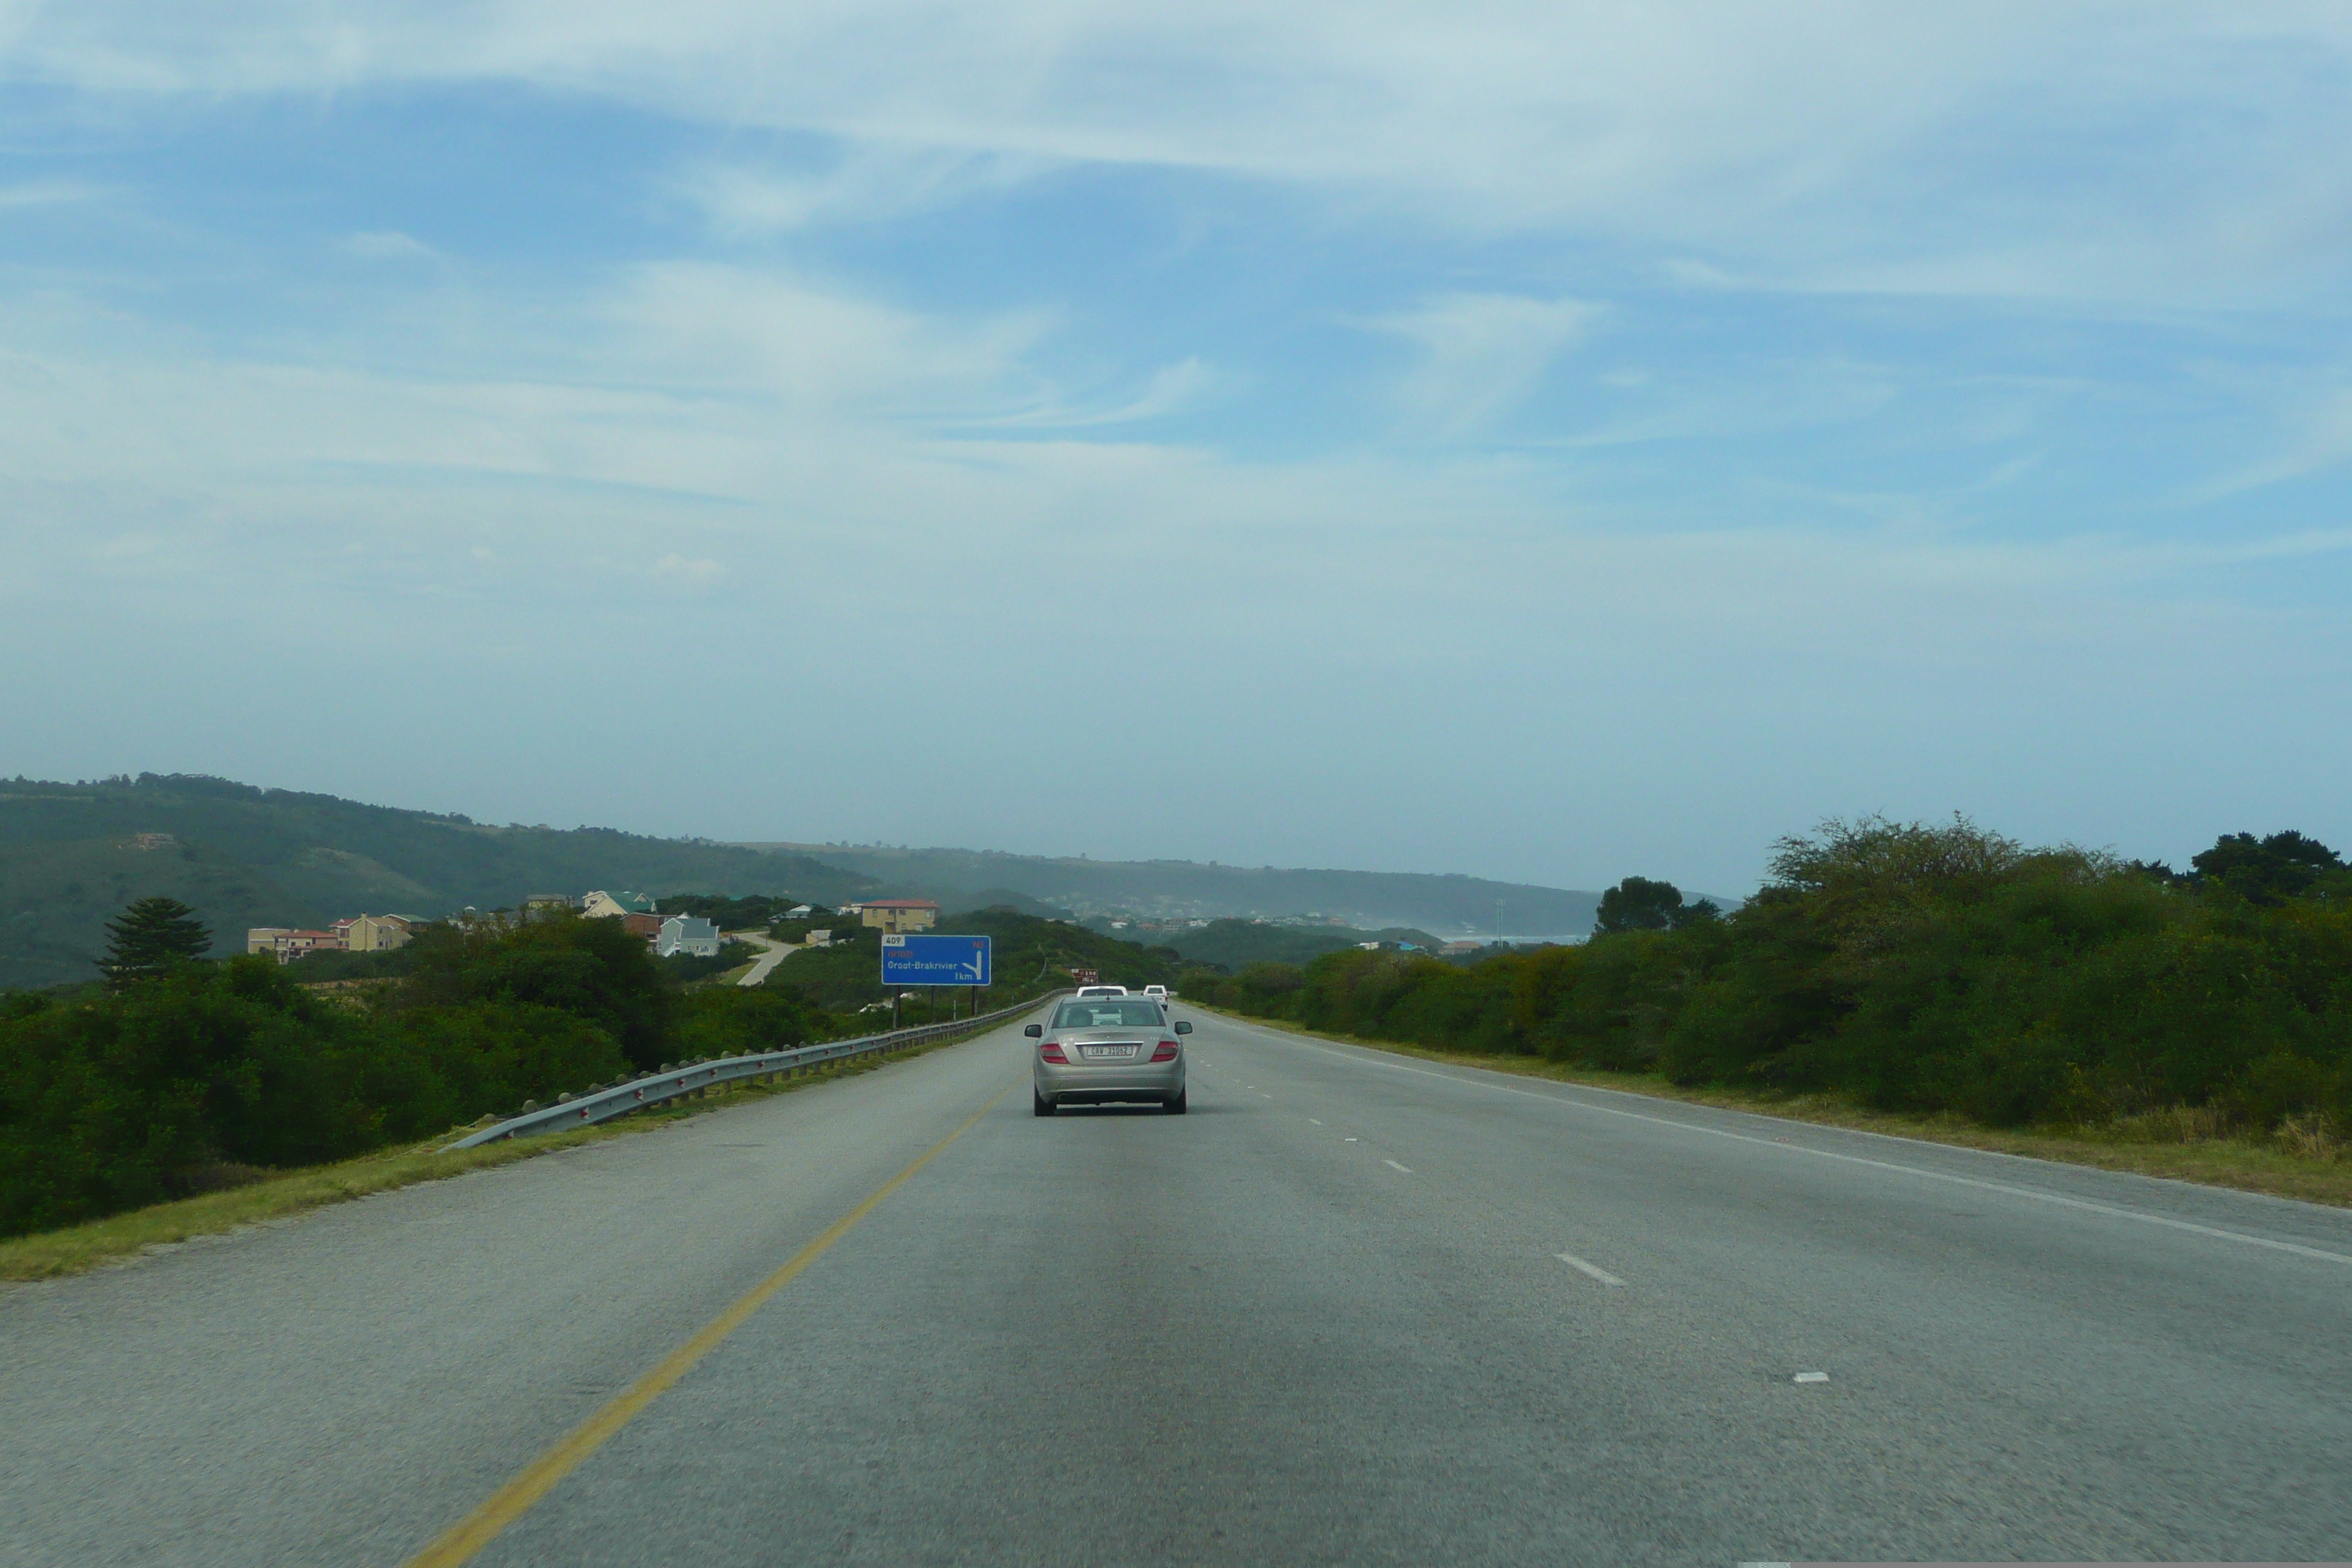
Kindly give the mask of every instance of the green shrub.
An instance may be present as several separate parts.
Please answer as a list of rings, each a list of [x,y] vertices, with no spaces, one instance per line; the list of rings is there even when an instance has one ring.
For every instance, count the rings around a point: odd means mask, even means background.
[[[2252,899],[2232,877],[2177,878],[2070,847],[2033,851],[1965,823],[1905,825],[1867,818],[1781,843],[1769,886],[1730,917],[1630,919],[1585,945],[1505,954],[1459,967],[1389,952],[1338,952],[1305,966],[1254,965],[1234,977],[1186,976],[1186,991],[1212,1004],[1339,1033],[1487,1053],[1529,1053],[1608,1070],[1658,1071],[1675,1082],[1839,1091],[1884,1109],[1958,1113],[1992,1125],[2118,1121],[2191,1109],[2207,1123],[2268,1131],[2292,1122],[2352,1131],[2352,900],[2341,896],[2332,851],[2294,835],[2224,839],[2232,854],[2282,843],[2320,868],[2289,898],[2274,877]],[[1660,907],[1671,885],[1644,883]]]

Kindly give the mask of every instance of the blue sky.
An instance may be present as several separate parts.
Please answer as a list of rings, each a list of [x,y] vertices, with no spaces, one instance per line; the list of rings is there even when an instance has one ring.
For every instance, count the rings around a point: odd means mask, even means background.
[[[223,1],[171,7],[0,1],[0,624],[8,773],[196,771],[504,819],[694,834],[1467,872],[1585,887],[1639,872],[1733,893],[1751,886],[1772,838],[1833,814],[1969,815],[2012,834],[2181,859],[2224,830],[2291,826],[2352,842],[2347,470],[2352,453],[2352,14],[2323,5],[1984,5],[1937,18],[1862,5],[1233,5]]]

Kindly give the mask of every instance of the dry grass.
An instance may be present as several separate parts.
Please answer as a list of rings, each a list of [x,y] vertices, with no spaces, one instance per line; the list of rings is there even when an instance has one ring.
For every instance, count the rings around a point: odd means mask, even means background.
[[[599,1126],[446,1153],[440,1148],[469,1129],[457,1128],[420,1143],[391,1148],[335,1163],[281,1173],[232,1165],[207,1167],[197,1181],[216,1190],[43,1234],[0,1241],[0,1282],[60,1278],[199,1238],[288,1220],[307,1211],[415,1184],[439,1180],[614,1138],[630,1136],[731,1104],[794,1091],[809,1085],[870,1071],[961,1042],[959,1037],[884,1054],[819,1066],[768,1084],[743,1082],[719,1087]]]
[[[2343,1159],[2344,1144],[2318,1119],[2289,1120],[2273,1138],[2231,1131],[2216,1112],[2193,1107],[2149,1112],[2095,1128],[2006,1130],[1989,1128],[1949,1115],[1922,1116],[1871,1110],[1841,1096],[1679,1087],[1656,1075],[1605,1072],[1519,1057],[1476,1055],[1317,1031],[1203,1006],[1242,1021],[1406,1057],[1950,1145],[2249,1191],[2352,1208],[2352,1163]]]

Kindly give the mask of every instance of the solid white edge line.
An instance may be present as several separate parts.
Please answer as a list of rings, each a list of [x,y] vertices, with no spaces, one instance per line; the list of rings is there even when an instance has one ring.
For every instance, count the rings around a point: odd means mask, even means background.
[[[1248,1025],[1259,1033],[1281,1035],[1285,1041],[1347,1061],[1537,1100],[1552,1104],[1774,1149],[2014,1196],[2338,1264],[2352,1265],[2352,1256],[2020,1186],[1867,1158],[1589,1102],[1375,1058],[1370,1052],[1360,1056],[1261,1026]]]
[[[1625,1280],[1572,1254],[1564,1252],[1554,1256],[1572,1268],[1611,1288],[1624,1288]]]

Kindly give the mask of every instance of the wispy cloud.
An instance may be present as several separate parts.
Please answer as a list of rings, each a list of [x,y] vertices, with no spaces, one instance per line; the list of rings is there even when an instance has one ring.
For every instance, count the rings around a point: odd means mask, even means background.
[[[1442,438],[1458,437],[1487,426],[1533,395],[1558,356],[1584,334],[1601,311],[1598,305],[1576,300],[1538,300],[1501,294],[1452,293],[1437,297],[1410,311],[1381,319],[1372,325],[1418,344],[1423,360],[1399,382],[1394,393],[1414,432]]]
[[[1199,405],[1219,383],[1215,373],[1195,357],[1152,371],[1139,390],[1125,399],[1096,404],[1058,395],[1049,403],[961,422],[961,427],[972,430],[1023,428],[1074,431],[1127,425],[1169,416]]]
[[[967,323],[940,320],[838,287],[828,288],[784,271],[700,262],[666,262],[633,268],[621,287],[596,307],[618,334],[605,342],[607,370],[705,393],[724,390],[774,399],[801,417],[824,420],[841,416],[962,418],[1032,401],[1036,389],[1023,359],[1050,328],[1050,319],[1037,312],[1006,312]]]
[[[440,253],[406,233],[394,230],[353,233],[343,241],[343,247],[350,253],[362,258],[392,260],[436,258]]]
[[[718,165],[687,179],[718,224],[753,233],[889,210],[1040,162],[1163,165],[1288,182],[1449,224],[1593,232],[1659,245],[1736,277],[1853,278],[1857,286],[1925,290],[2060,292],[2120,269],[2145,296],[2184,300],[2322,283],[2311,268],[2340,249],[2352,172],[2352,105],[2337,88],[2352,55],[2352,27],[2338,8],[2160,0],[2123,12],[2095,0],[1904,9],[1842,0],[1793,8],[1759,0],[1565,0],[1558,5],[1409,2],[1372,16],[1333,0],[1272,8],[1229,0],[1175,7],[1128,0],[1076,7],[1046,0],[963,12],[919,0],[827,0],[769,8],[699,0],[649,10],[628,0],[384,3],[376,0],[235,0],[163,14],[131,0],[23,6],[0,47],[0,73],[102,91],[306,94],[373,84],[519,81],[630,103],[704,123],[819,132],[854,149],[838,170],[807,176]]]
[[[0,211],[79,205],[100,200],[109,193],[102,187],[74,180],[43,180],[0,185]]]
[[[820,171],[783,171],[740,161],[698,163],[677,176],[677,192],[703,216],[714,232],[729,239],[758,238],[810,228],[878,223],[946,206],[1014,185],[1049,165],[1040,161],[878,143],[854,145]]]
[[[2321,393],[2286,421],[2285,437],[2275,450],[2210,484],[2195,489],[2187,499],[2192,505],[2209,502],[2326,471],[2352,459],[2352,388],[2338,387]]]

